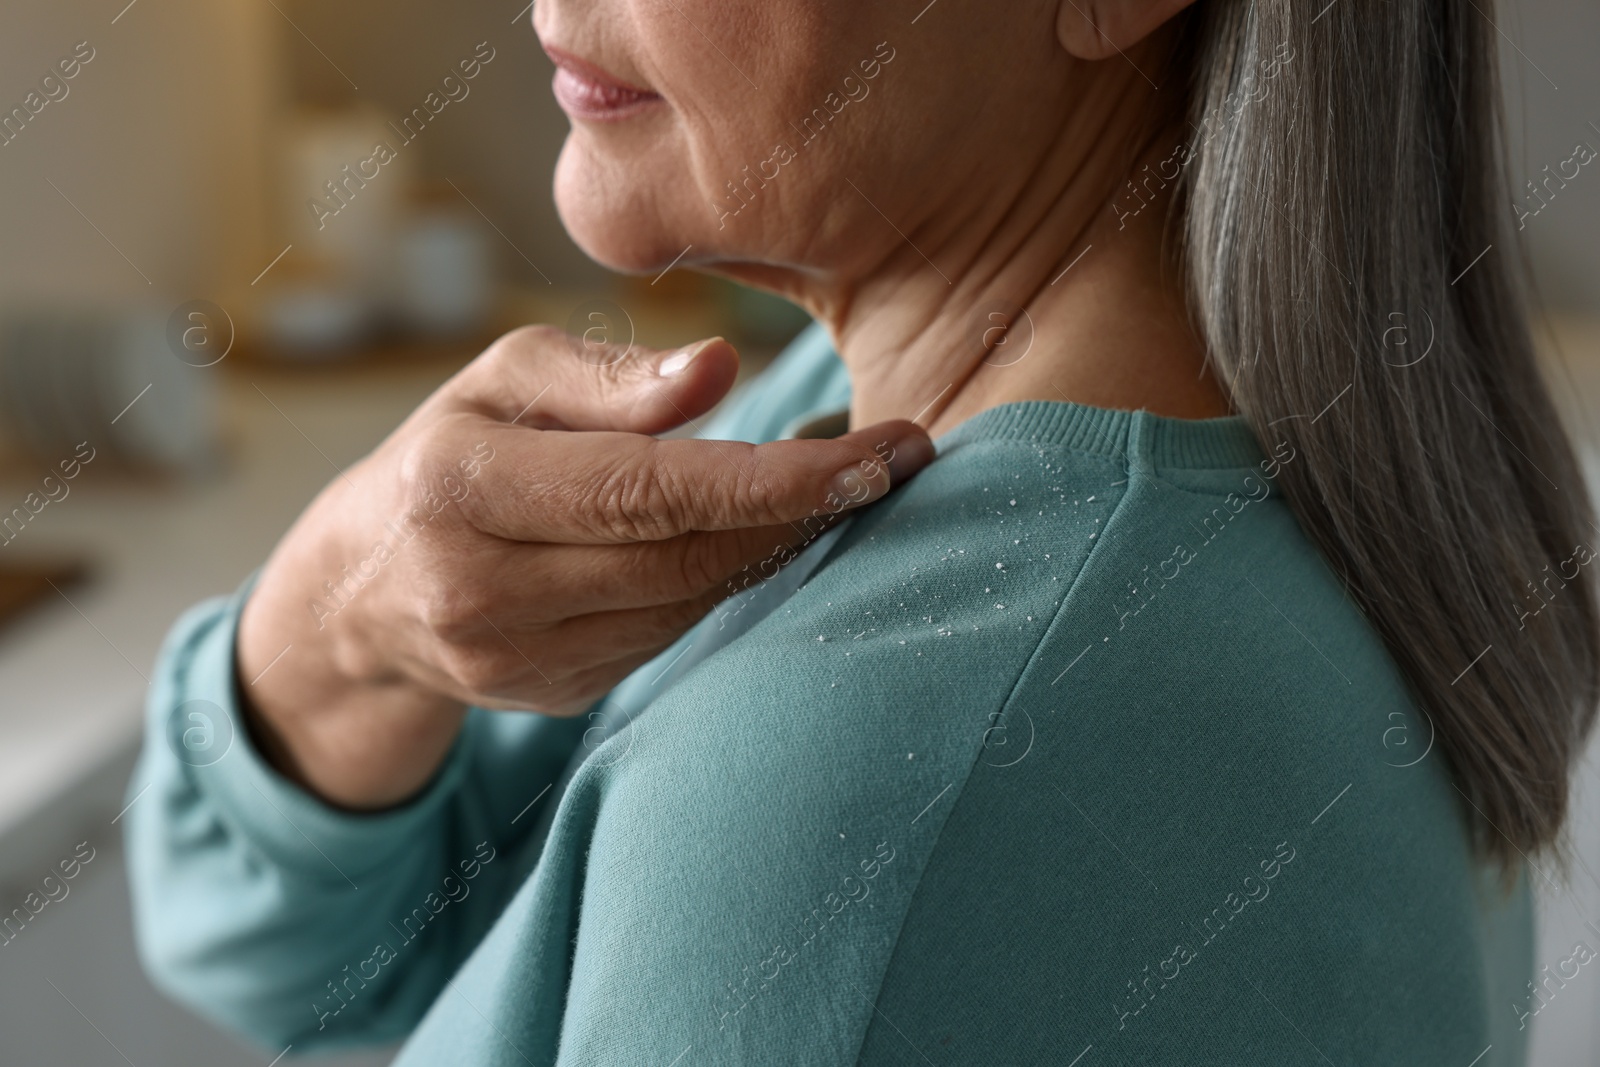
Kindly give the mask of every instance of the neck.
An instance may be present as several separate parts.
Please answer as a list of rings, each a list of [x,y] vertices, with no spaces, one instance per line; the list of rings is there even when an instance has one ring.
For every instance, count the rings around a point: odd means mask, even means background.
[[[1142,129],[1150,98],[1133,70],[1111,68],[1061,125],[1058,137],[1022,166],[1008,167],[977,197],[967,183],[952,181],[952,201],[931,204],[879,262],[859,271],[854,282],[820,283],[796,295],[829,330],[853,380],[852,427],[894,418],[914,419],[936,436],[985,409],[1021,400],[1063,400],[1101,407],[1145,410],[1181,419],[1228,414],[1227,396],[1207,369],[1204,352],[1187,319],[1180,273],[1163,241],[1173,189],[1151,178],[1142,202],[1125,183],[1136,172],[1148,178],[1178,140],[1174,132],[1135,144],[1125,131]]]

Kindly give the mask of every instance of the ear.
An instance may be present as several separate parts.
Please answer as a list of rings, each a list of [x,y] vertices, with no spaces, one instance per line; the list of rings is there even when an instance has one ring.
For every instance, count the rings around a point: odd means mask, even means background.
[[[1111,57],[1134,46],[1191,4],[1195,0],[1061,0],[1056,25],[1059,42],[1073,55],[1084,60],[1099,60]]]

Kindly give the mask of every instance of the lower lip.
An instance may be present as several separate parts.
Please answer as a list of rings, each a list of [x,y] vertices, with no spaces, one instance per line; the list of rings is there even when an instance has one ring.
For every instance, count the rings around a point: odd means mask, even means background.
[[[553,79],[552,87],[557,103],[574,119],[596,122],[610,122],[623,120],[662,103],[664,99],[658,94],[609,85],[584,76],[565,67],[558,67]]]

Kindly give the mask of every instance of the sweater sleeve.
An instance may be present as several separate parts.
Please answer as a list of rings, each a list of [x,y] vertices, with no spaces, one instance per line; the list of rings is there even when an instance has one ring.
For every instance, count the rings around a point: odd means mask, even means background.
[[[457,742],[430,785],[403,807],[372,815],[336,811],[280,776],[260,757],[242,724],[234,672],[234,638],[246,590],[192,608],[176,625],[160,657],[149,703],[144,751],[130,786],[127,836],[138,945],[146,969],[160,987],[204,1016],[267,1045],[307,1050],[386,1041],[405,1034],[487,929],[517,884],[516,869],[538,850],[543,810],[560,791],[553,788],[590,724],[472,710]]]

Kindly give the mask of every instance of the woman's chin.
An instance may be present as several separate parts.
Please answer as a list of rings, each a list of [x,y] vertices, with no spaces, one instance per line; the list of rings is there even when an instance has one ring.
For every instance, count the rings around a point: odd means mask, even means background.
[[[554,186],[554,200],[565,231],[586,255],[603,267],[625,274],[657,273],[682,255],[695,236],[684,236],[681,227],[674,227],[658,198],[643,180],[631,184],[612,168],[600,168],[581,158],[575,159],[570,141],[557,164]]]

